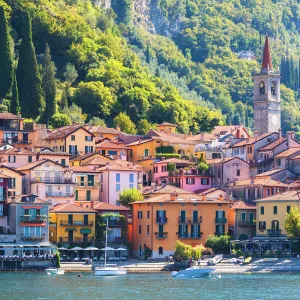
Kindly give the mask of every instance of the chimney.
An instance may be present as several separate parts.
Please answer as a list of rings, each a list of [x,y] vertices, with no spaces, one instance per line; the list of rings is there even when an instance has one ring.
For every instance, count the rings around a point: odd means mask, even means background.
[[[202,194],[201,197],[202,195],[202,201],[205,201],[206,199],[206,195]]]
[[[154,191],[157,191],[158,189],[158,187],[156,183],[153,188]]]
[[[178,195],[174,190],[174,192],[170,194],[170,201],[176,201],[176,200],[178,196]]]
[[[201,138],[202,142],[204,139],[204,135],[205,134],[201,133]]]
[[[278,130],[278,138],[281,138],[282,136],[282,129],[280,127]]]
[[[237,128],[236,137],[240,139],[241,137],[241,131],[239,127]]]
[[[93,200],[89,203],[91,203],[91,209],[95,208],[94,207],[94,201]]]
[[[258,136],[258,131],[254,131],[254,137],[257,138]]]
[[[287,134],[287,138],[288,148],[291,148],[292,147],[292,143],[294,138],[294,133],[295,135],[294,131],[288,131]]]
[[[219,200],[222,201],[224,200],[224,195],[220,194],[219,196]]]

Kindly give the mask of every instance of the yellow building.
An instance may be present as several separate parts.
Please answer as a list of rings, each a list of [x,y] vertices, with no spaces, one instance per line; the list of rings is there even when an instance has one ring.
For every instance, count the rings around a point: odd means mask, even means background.
[[[162,123],[158,125],[157,124],[157,128],[159,131],[163,131],[167,133],[176,133],[176,131],[177,125],[175,124],[170,123],[166,122],[164,122]]]
[[[75,156],[80,155],[92,153],[95,151],[95,137],[93,133],[92,133],[82,126],[75,125],[73,126],[68,126],[54,130],[47,136],[42,140],[45,142],[45,146],[55,151],[62,152],[66,152]]]
[[[256,214],[257,218],[256,227],[256,232],[258,236],[275,237],[286,236],[287,234],[284,228],[285,221],[286,215],[290,210],[292,208],[296,207],[300,210],[300,203],[299,194],[295,191],[288,191],[283,193],[274,195],[270,197],[258,200],[255,200],[256,204]]]
[[[19,171],[9,167],[2,165],[0,167],[0,173],[8,177],[8,197],[12,196],[21,195],[23,194],[22,185],[25,174]]]
[[[89,165],[89,164],[95,162],[97,159],[97,162],[103,163],[103,165],[107,164],[105,163],[111,161],[111,159],[104,156],[98,153],[89,153],[91,154],[87,154],[76,157],[70,160],[70,166],[74,166]]]
[[[86,125],[85,128],[95,135],[95,137],[99,140],[101,140],[105,138],[112,139],[118,139],[119,133],[120,135],[120,130],[112,128],[109,128],[101,126],[92,126]]]
[[[96,210],[89,208],[84,207],[71,204],[60,204],[55,206],[49,213],[51,219],[49,228],[50,236],[49,238],[50,242],[64,244],[93,244],[95,237],[95,232]]]

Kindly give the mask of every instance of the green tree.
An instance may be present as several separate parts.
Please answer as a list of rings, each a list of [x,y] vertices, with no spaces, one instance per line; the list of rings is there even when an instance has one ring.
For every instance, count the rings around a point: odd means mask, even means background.
[[[149,121],[148,123],[147,119],[141,119],[140,121],[139,119],[137,126],[137,130],[138,134],[145,135],[153,128],[153,126]]]
[[[67,88],[63,88],[62,94],[61,97],[61,109],[64,109],[68,107],[68,92]]]
[[[7,21],[4,8],[0,3],[0,99],[3,99],[9,91],[11,87],[13,78],[13,60],[11,51],[10,46],[10,40],[8,28]]]
[[[69,116],[65,114],[57,112],[57,113],[52,116],[49,121],[49,124],[54,128],[64,127],[65,126],[73,124]]]
[[[71,85],[74,83],[78,76],[77,70],[76,69],[74,65],[68,62],[65,68],[65,72],[63,74],[64,77],[67,82]]]
[[[147,45],[146,50],[146,55],[145,53],[146,58],[146,62],[149,64],[151,60],[151,55],[149,45]]]
[[[95,126],[99,126],[106,127],[106,124],[104,120],[97,117],[93,117],[93,119],[92,117],[88,123],[90,125]]]
[[[19,51],[19,58],[16,76],[17,78],[19,94],[20,105],[21,107],[22,115],[27,118],[35,118],[41,113],[42,105],[42,91],[41,80],[37,63],[36,59],[34,46],[32,40],[31,18],[28,13],[24,11],[22,21],[22,40],[21,45]]]
[[[117,22],[127,24],[131,21],[132,11],[132,0],[112,0],[111,2],[111,6],[117,16]]]
[[[289,237],[291,238],[300,239],[300,213],[298,208],[296,207],[291,209],[289,213],[287,213],[285,220],[285,229],[288,234]]]
[[[12,96],[10,104],[10,111],[12,114],[19,115],[20,113],[20,107],[19,102],[18,89],[16,77],[16,76],[14,73],[13,79],[12,92]]]
[[[230,249],[230,236],[226,235],[217,236],[215,235],[210,235],[206,241],[205,246],[210,248],[216,253],[229,253]]]
[[[51,59],[50,48],[48,44],[46,44],[45,52],[44,56],[43,73],[42,83],[44,96],[46,103],[44,114],[47,129],[49,126],[49,121],[52,116],[56,113],[56,93],[55,72],[55,66]]]
[[[126,114],[127,113],[120,113],[119,115],[114,118],[113,123],[115,127],[118,126],[120,127],[121,131],[123,131],[130,134],[136,134],[136,127],[135,125]]]
[[[201,245],[195,246],[197,247],[192,247],[191,245],[187,245],[177,240],[175,246],[175,250],[174,257],[177,259],[189,260],[192,259],[197,260],[201,258],[202,257],[202,253],[205,248]]]
[[[143,201],[144,199],[143,195],[140,191],[135,188],[130,188],[132,189],[125,189],[121,192],[119,194],[119,199],[120,203],[124,206],[128,206],[131,203],[139,201]]]
[[[83,125],[84,124],[86,119],[87,119],[87,115],[82,113],[82,109],[74,103],[72,103],[72,105],[63,109],[62,113],[68,116],[71,121],[71,122],[81,124],[79,125]]]

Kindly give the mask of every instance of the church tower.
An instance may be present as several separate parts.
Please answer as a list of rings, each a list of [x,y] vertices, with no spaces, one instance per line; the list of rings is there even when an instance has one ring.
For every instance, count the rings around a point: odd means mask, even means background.
[[[272,68],[272,61],[270,52],[268,36],[266,36],[261,69],[260,73],[253,75],[254,83],[254,130],[258,132],[258,134],[263,134],[269,132],[277,132],[281,127],[281,113],[280,86],[280,72],[275,72]]]

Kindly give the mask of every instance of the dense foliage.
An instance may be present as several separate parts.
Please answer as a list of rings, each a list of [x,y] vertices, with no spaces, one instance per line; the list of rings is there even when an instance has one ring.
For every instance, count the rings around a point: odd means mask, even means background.
[[[289,237],[292,238],[299,239],[300,237],[300,214],[299,209],[295,207],[296,208],[291,208],[290,212],[286,215],[285,222],[285,229],[288,234]]]
[[[187,260],[192,259],[197,260],[201,258],[202,257],[202,253],[205,248],[204,246],[200,245],[193,247],[191,245],[187,245],[177,240],[175,245],[175,249],[174,258],[177,260]]]
[[[141,191],[134,188],[130,188],[128,189],[123,189],[122,192],[119,193],[119,200],[121,205],[127,206],[131,203],[144,200],[143,193],[142,195]]]
[[[222,235],[218,236],[214,235],[210,235],[206,241],[205,246],[211,248],[214,252],[218,254],[223,253],[229,253],[230,251],[230,237],[227,235]]]

